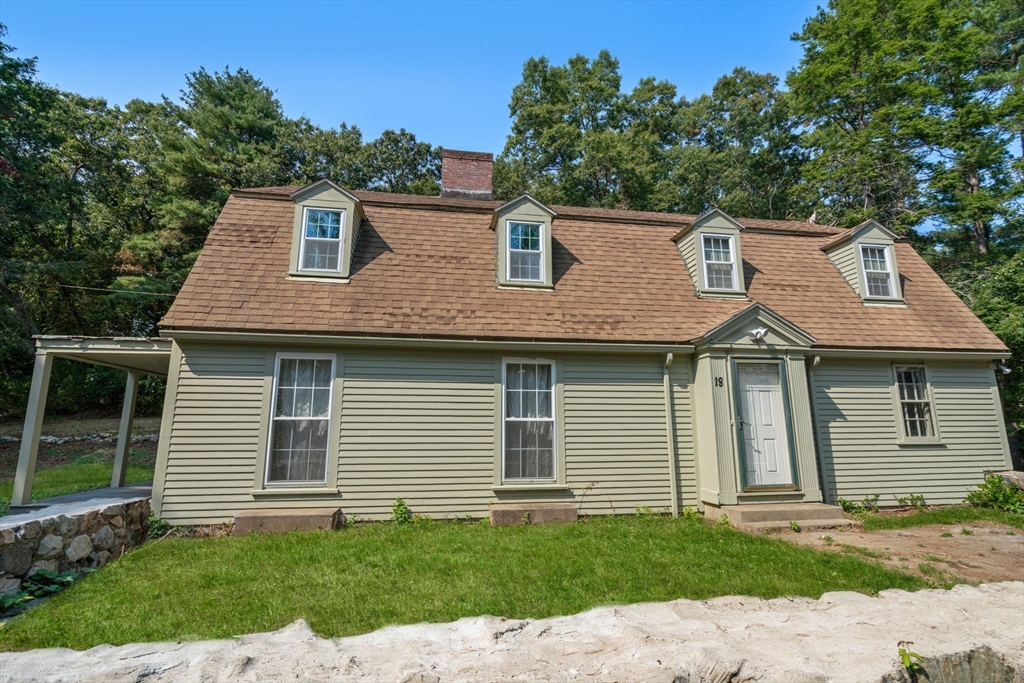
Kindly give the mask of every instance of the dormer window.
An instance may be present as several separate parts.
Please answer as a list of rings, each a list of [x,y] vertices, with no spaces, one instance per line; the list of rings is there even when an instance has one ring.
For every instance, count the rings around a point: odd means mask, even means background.
[[[732,246],[733,240],[730,235],[702,235],[705,267],[706,288],[716,290],[735,290],[735,263]]]
[[[861,245],[861,252],[862,262],[868,297],[892,298],[892,278],[887,256],[888,248],[884,246],[872,245]]]
[[[336,273],[340,270],[344,216],[344,210],[330,210],[306,207],[304,211],[304,225],[300,261],[302,271],[324,271]]]
[[[527,223],[507,221],[508,237],[508,280],[513,281],[532,282],[536,283],[544,281],[543,274],[543,223]]]

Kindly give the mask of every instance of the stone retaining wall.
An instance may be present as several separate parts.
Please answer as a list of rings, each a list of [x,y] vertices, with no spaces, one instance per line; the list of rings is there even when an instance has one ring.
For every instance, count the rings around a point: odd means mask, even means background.
[[[7,521],[0,517],[0,595],[18,592],[24,579],[41,569],[52,571],[77,571],[85,567],[100,567],[146,540],[150,513],[150,498],[143,498],[127,501],[111,502],[85,510],[36,517],[20,522],[14,516]]]

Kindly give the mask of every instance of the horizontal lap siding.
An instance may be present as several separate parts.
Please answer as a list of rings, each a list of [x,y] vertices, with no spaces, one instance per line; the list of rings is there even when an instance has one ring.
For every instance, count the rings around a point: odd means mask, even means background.
[[[890,364],[824,361],[814,372],[825,486],[830,495],[855,500],[878,493],[882,505],[895,505],[895,496],[922,494],[929,503],[948,504],[961,502],[969,490],[982,481],[984,470],[1005,466],[1002,436],[997,413],[992,370],[980,363],[928,363],[942,445],[901,446],[897,443],[898,433],[897,412],[891,388]]]
[[[673,408],[675,415],[674,427],[676,442],[676,455],[678,462],[679,489],[682,506],[696,507],[698,503],[695,448],[694,419],[691,401],[690,380],[691,359],[686,356],[677,356],[671,368],[672,394]]]
[[[346,353],[339,458],[339,485],[342,492],[342,506],[346,513],[369,519],[389,518],[395,498],[402,497],[414,512],[439,517],[458,515],[485,516],[492,496],[494,461],[494,388],[495,364],[493,355],[389,353],[350,351]]]
[[[252,490],[255,477],[255,467],[259,438],[266,357],[266,351],[234,347],[203,347],[184,344],[171,431],[161,516],[172,524],[218,523],[227,521],[238,511],[253,507]]]
[[[563,363],[566,478],[578,501],[588,485],[597,482],[583,499],[582,511],[592,514],[634,512],[635,506],[646,506],[660,512],[668,509],[671,503],[667,447],[667,435],[662,367],[660,360],[649,356],[609,358],[584,357],[565,359]]]

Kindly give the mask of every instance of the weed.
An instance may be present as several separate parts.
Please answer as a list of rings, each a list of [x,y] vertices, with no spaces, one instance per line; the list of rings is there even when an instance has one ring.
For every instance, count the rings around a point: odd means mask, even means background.
[[[100,454],[94,452],[76,456],[72,459],[72,463],[78,465],[98,463]]]
[[[874,551],[863,547],[845,544],[839,544],[843,552],[850,554],[855,554],[870,558],[879,559],[885,559],[890,557],[886,554],[878,551]]]
[[[880,494],[872,494],[874,495],[866,496],[860,501],[860,508],[866,511],[877,512],[879,508],[878,503],[880,498]]]
[[[909,650],[909,646],[913,644],[911,641],[900,641],[898,644],[898,655],[902,664],[907,671],[916,674],[924,672],[924,668],[921,663],[925,660],[917,653]]]
[[[635,505],[635,511],[637,516],[651,516],[654,514],[651,508],[647,506]]]
[[[147,522],[149,529],[149,537],[154,538],[161,537],[167,534],[172,529],[171,525],[167,522],[158,518],[155,514],[151,514],[148,519]]]
[[[856,502],[850,501],[843,498],[839,498],[838,501],[840,506],[845,513],[853,514],[859,511],[860,508]]]
[[[59,592],[93,570],[88,568],[79,573],[71,571],[61,573],[44,570],[38,570],[24,581],[22,590],[12,595],[11,594],[0,597],[0,615],[15,610],[18,606],[33,600],[50,596]]]
[[[962,528],[964,529],[961,529],[961,534],[967,536],[972,536],[974,535],[974,531],[970,529],[966,528]]]
[[[943,562],[944,560],[934,555],[926,555],[924,559],[931,562]]]
[[[681,517],[685,522],[702,522],[704,518],[695,508],[686,506],[683,509]]]
[[[921,574],[928,576],[934,577],[938,577],[942,576],[942,572],[933,565],[926,562],[918,563],[918,569]]]
[[[801,529],[800,525],[795,521],[790,520],[789,524],[790,528],[793,532],[800,533]]]
[[[530,525],[531,523],[531,518],[530,513],[531,512],[528,511],[524,512],[522,517],[524,525]]]
[[[831,536],[827,535],[822,537],[822,541],[823,540],[825,544],[830,546],[834,544],[834,540]]]
[[[926,506],[926,501],[924,495],[914,494],[910,494],[909,496],[899,497],[895,496],[898,506],[903,507],[914,507],[920,510],[924,509]]]
[[[731,528],[732,526],[731,522],[726,514],[724,514],[716,520],[715,525],[716,527]]]
[[[1024,514],[1024,492],[997,475],[988,475],[976,491],[972,491],[965,499],[965,502],[975,506],[993,508],[1014,514]]]
[[[941,537],[946,538],[952,538],[953,536],[953,534],[949,532],[943,532],[941,535]]]
[[[396,498],[392,508],[391,521],[400,524],[405,524],[411,522],[413,518],[412,513],[408,506],[402,498]]]

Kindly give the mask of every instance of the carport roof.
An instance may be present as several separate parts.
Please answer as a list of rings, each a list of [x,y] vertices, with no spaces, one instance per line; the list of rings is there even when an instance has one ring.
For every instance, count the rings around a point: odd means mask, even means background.
[[[172,342],[168,339],[141,337],[95,337],[73,336],[48,336],[34,336],[38,351],[54,356],[127,370],[137,370],[145,373],[164,376],[168,374]]]

